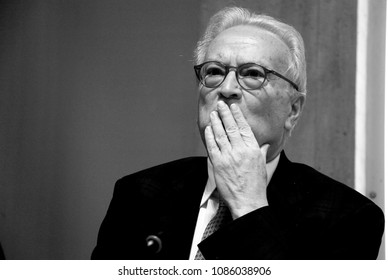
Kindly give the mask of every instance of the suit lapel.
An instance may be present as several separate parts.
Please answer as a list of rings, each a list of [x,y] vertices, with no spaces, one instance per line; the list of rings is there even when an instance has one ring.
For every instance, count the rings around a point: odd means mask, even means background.
[[[206,157],[205,160],[197,161],[198,164],[193,164],[193,171],[181,181],[171,182],[169,189],[172,192],[166,196],[169,200],[164,201],[165,207],[161,207],[159,219],[155,222],[155,232],[160,232],[163,245],[161,252],[155,257],[162,259],[188,259],[190,253],[191,245],[199,209],[200,201],[208,178],[207,173]]]
[[[282,218],[285,223],[292,223],[300,214],[302,205],[304,201],[308,201],[309,193],[303,184],[302,178],[299,177],[295,164],[288,160],[284,152],[282,150],[278,166],[268,186],[267,191],[268,201],[270,206],[274,206],[273,208],[278,212],[278,216]]]
[[[168,187],[169,193],[160,208],[158,217],[154,224],[153,232],[160,233],[163,245],[161,252],[155,257],[162,259],[188,259],[190,253],[191,245],[199,209],[200,201],[208,178],[207,171],[206,157],[201,160],[195,161],[191,168],[194,169],[183,180],[171,182],[171,186]],[[300,210],[299,206],[301,201],[308,197],[308,193],[304,190],[303,185],[294,171],[294,164],[288,160],[284,152],[282,152],[278,165],[268,186],[267,192],[269,204],[274,206],[279,216],[284,220],[286,224],[291,223],[299,216]]]

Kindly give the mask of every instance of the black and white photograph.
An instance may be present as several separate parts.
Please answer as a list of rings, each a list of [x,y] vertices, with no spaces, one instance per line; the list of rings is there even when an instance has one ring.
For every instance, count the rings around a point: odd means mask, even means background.
[[[235,0],[0,0],[0,264],[15,260],[122,260],[130,261],[185,260],[200,264],[208,261],[275,260],[386,260],[385,223],[385,137],[386,0]]]

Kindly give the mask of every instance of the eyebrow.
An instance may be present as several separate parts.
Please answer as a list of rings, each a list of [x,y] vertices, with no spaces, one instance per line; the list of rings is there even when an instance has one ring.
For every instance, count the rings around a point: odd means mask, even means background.
[[[237,65],[226,63],[221,60],[217,59],[213,59],[208,58],[202,62],[213,61],[214,61],[218,62],[227,66],[230,66],[237,67],[244,64],[253,63],[264,67],[268,69],[269,70],[274,70],[275,72],[274,68],[268,65],[267,62],[260,62],[249,60],[244,61],[240,63],[237,63]]]

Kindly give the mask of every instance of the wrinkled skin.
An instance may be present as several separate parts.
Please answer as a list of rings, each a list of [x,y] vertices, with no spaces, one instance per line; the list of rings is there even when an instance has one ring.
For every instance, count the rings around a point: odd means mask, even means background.
[[[254,210],[268,205],[266,194],[267,178],[265,164],[275,158],[281,151],[290,132],[294,127],[301,112],[304,101],[303,97],[291,98],[290,91],[290,85],[285,81],[274,76],[270,76],[260,89],[248,91],[241,88],[236,79],[235,72],[231,71],[220,86],[216,88],[208,88],[199,83],[198,122],[199,129],[210,159],[213,165],[214,174],[218,191],[227,204],[234,219],[242,216]],[[250,26],[236,26],[221,32],[210,44],[205,61],[219,61],[227,65],[237,66],[244,63],[253,62],[283,74],[287,71],[289,54],[287,46],[272,33]]]

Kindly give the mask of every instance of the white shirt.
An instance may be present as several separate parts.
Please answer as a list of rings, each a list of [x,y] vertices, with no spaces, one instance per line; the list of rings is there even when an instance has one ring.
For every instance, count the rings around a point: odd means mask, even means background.
[[[212,164],[211,163],[208,157],[207,161],[208,165],[208,180],[201,200],[199,213],[193,238],[189,259],[193,261],[198,250],[197,246],[201,241],[204,232],[207,225],[214,216],[218,208],[219,201],[218,194],[216,187]],[[277,157],[270,162],[266,164],[267,178],[267,186],[270,181],[279,161],[280,153]]]

